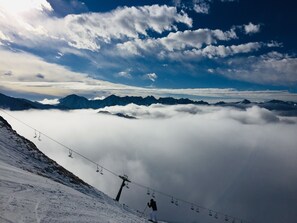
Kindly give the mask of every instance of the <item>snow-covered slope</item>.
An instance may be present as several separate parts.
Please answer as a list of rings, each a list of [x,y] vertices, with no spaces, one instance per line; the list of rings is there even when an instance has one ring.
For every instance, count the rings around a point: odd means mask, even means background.
[[[129,222],[144,222],[145,220],[132,211],[114,201],[109,197],[101,192],[90,186],[46,156],[41,152],[37,148],[32,142],[17,134],[4,119],[0,116],[0,222],[65,222],[98,222],[102,223]]]

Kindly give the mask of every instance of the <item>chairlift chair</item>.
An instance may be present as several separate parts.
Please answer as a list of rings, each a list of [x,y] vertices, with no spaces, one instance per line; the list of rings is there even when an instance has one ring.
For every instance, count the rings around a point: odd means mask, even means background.
[[[175,203],[176,206],[178,206],[178,200],[176,200]]]
[[[213,211],[209,210],[209,216],[212,216],[212,212]]]
[[[214,217],[216,218],[214,219],[218,219],[218,214],[216,212]]]
[[[72,154],[72,150],[69,150],[68,158],[69,156],[69,158],[73,158]]]
[[[228,221],[229,220],[227,214],[225,217],[225,221]]]
[[[174,200],[172,196],[171,203],[174,204]]]

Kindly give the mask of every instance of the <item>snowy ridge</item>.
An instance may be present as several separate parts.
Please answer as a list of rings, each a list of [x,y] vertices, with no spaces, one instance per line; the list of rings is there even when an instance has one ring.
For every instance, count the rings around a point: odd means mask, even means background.
[[[94,222],[136,222],[145,222],[145,220],[137,215],[137,213],[119,204],[106,195],[86,183],[71,173],[43,154],[32,142],[17,134],[4,119],[0,116],[0,222]]]

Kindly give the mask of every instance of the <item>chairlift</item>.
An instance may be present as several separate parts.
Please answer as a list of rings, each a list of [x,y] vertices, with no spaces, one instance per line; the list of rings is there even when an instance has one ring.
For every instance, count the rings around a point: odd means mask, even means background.
[[[97,172],[98,174],[99,170],[99,165],[97,165],[96,173]]]
[[[212,216],[213,215],[211,210],[209,210],[209,216]]]
[[[128,181],[125,185],[128,190],[129,188]]]
[[[37,133],[35,129],[34,130],[34,138],[37,138]]]
[[[153,190],[152,197],[155,198],[155,192]]]
[[[68,157],[73,158],[72,154],[72,150],[69,149],[69,152]]]
[[[192,204],[191,206],[191,210],[194,210],[194,205]]]
[[[215,219],[218,219],[218,213],[215,214]]]
[[[171,203],[174,204],[174,200],[172,196]]]
[[[176,206],[178,206],[178,200],[176,200],[175,203]]]
[[[227,214],[225,217],[225,221],[228,221],[229,220]]]
[[[103,175],[103,167],[101,167],[100,174]]]
[[[201,212],[200,211],[199,207],[197,207],[196,210],[197,213]]]
[[[41,141],[41,133],[39,132],[38,140]]]
[[[151,190],[147,189],[147,195],[150,195],[150,191]]]

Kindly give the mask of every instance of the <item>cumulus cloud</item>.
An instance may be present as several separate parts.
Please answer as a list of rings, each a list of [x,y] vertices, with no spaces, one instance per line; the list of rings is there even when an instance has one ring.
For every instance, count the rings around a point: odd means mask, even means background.
[[[297,59],[293,56],[276,52],[272,52],[259,56],[251,56],[247,58],[234,58],[229,60],[228,63],[231,66],[227,69],[220,69],[218,70],[221,74],[229,77],[233,79],[243,80],[245,81],[262,84],[285,85],[291,85],[297,83],[297,77],[296,73],[297,65]]]
[[[158,77],[156,73],[150,73],[146,74],[142,77],[145,79],[151,80],[152,82],[156,82],[155,81]]]
[[[198,49],[205,45],[209,45],[217,42],[218,41],[226,41],[237,38],[236,32],[232,29],[227,31],[223,31],[218,29],[213,30],[207,29],[198,29],[196,30],[188,30],[175,32],[171,32],[165,37],[154,39],[151,38],[143,40],[139,39],[118,44],[117,47],[119,50],[132,55],[140,55],[143,53],[159,54],[165,51],[166,52],[182,51],[188,48],[193,48]]]
[[[296,217],[295,205],[297,197],[296,152],[296,136],[297,126],[283,122],[281,117],[264,109],[254,107],[245,111],[226,108],[188,105],[170,106],[157,105],[148,107],[130,105],[123,107],[109,107],[110,111],[123,111],[137,114],[143,118],[132,120],[100,114],[93,110],[84,110],[68,112],[56,111],[38,111],[16,112],[11,113],[16,117],[99,163],[120,174],[126,173],[132,180],[172,195],[201,205],[255,222],[282,222],[284,218],[289,223],[295,222]],[[55,144],[42,135],[41,141],[34,141],[43,152],[89,183],[111,196],[115,197],[122,181],[106,172],[102,177],[96,173],[96,166],[87,162],[74,154],[74,159],[69,159],[67,155],[68,151]],[[207,213],[203,211],[198,215],[190,210],[190,206],[180,202],[179,208],[170,204],[170,198],[166,198],[156,193],[160,219],[179,222],[206,222],[211,221]],[[122,194],[121,201],[136,209],[142,210],[149,198],[146,194],[146,189],[139,188],[131,184],[129,190],[125,188]],[[33,140],[34,132],[19,124],[9,117],[4,115],[17,131],[28,138]],[[291,118],[296,124],[296,116]],[[166,118],[160,118],[163,113]]]
[[[0,26],[2,32],[1,39],[3,39],[3,36],[20,45],[35,45],[44,46],[44,42],[52,41],[56,44],[46,44],[50,47],[63,45],[67,44],[72,47],[79,49],[85,49],[93,51],[99,50],[102,44],[107,44],[114,40],[125,40],[130,38],[135,39],[141,35],[148,36],[147,31],[153,31],[159,33],[166,31],[176,30],[176,23],[184,23],[191,28],[192,21],[185,13],[177,12],[176,7],[162,6],[156,5],[136,7],[126,7],[118,8],[110,12],[100,13],[71,14],[58,18],[49,16],[47,12],[53,10],[50,5],[45,0],[35,1],[32,7],[27,7],[30,13],[16,13],[12,7],[7,10],[8,5],[18,5],[18,3],[13,1],[9,4],[5,4],[4,1],[0,2],[1,8],[1,14],[4,19],[1,19]],[[25,4],[31,5],[30,1],[21,1]]]
[[[283,47],[283,43],[275,41],[269,41],[271,42],[267,43],[267,46],[270,47]]]
[[[226,46],[222,45],[217,46],[211,45],[204,47],[206,48],[200,49],[194,49],[190,51],[185,51],[183,55],[185,59],[186,58],[196,58],[206,57],[210,58],[219,57],[223,58],[237,54],[240,54],[254,52],[260,49],[262,45],[261,43],[256,42],[253,42],[249,43],[237,45]],[[180,56],[178,55],[174,55],[173,53],[173,56]]]
[[[208,14],[209,12],[210,7],[209,2],[210,1],[200,0],[195,0],[194,2],[194,6],[193,8],[195,12],[203,14]]]
[[[243,26],[244,30],[246,34],[252,34],[260,32],[260,24],[258,24],[256,25],[250,22],[249,24]]]

